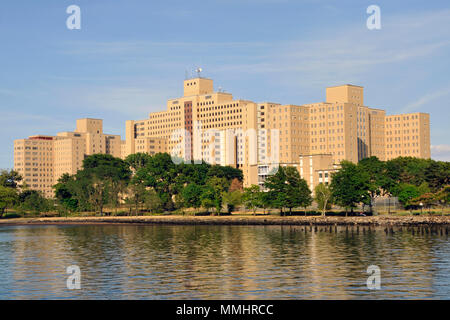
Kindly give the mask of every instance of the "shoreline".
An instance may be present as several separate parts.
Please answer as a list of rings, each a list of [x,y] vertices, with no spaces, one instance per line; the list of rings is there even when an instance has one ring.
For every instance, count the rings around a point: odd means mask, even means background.
[[[450,226],[450,216],[379,216],[357,217],[347,217],[295,216],[290,216],[286,217],[262,215],[252,216],[183,216],[137,216],[89,217],[70,217],[22,218],[0,219],[0,226],[23,225],[113,225],[121,224],[146,225],[248,225],[254,226],[263,225],[312,226]]]

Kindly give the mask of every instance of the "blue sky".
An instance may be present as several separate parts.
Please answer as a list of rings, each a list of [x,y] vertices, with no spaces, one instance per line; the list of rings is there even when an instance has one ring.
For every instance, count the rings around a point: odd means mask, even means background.
[[[149,112],[163,110],[167,99],[181,96],[185,73],[200,65],[204,70],[203,75],[214,79],[216,88],[220,86],[235,97],[260,102],[264,101],[298,104],[324,101],[326,86],[348,83],[365,86],[365,105],[386,109],[388,114],[422,111],[431,113],[432,158],[450,161],[449,109],[450,103],[450,7],[449,1],[410,1],[252,0],[155,1],[141,0],[32,0],[3,1],[0,11],[0,168],[11,168],[13,164],[13,140],[35,134],[51,134],[74,129],[76,118],[91,117],[104,119],[104,132],[124,135],[125,119],[145,119]],[[81,7],[81,30],[69,30],[66,26],[66,8],[73,4]],[[374,3],[381,8],[381,30],[368,30],[366,8]]]

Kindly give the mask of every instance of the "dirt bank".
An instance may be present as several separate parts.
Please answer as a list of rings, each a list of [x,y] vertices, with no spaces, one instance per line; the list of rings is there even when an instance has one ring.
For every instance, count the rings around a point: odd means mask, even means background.
[[[363,217],[338,217],[298,216],[286,217],[261,215],[261,216],[174,216],[152,216],[130,217],[85,217],[31,218],[9,219],[0,219],[0,225],[32,225],[63,224],[161,224],[184,225],[316,225],[320,226],[341,225],[380,226],[409,226],[432,225],[450,225],[450,216],[385,216]]]

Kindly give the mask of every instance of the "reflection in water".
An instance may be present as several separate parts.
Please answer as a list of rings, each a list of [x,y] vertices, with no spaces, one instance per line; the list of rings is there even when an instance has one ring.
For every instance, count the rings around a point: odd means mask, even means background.
[[[443,230],[363,228],[254,226],[181,226],[94,225],[90,226],[18,226],[0,227],[0,299],[61,299],[72,298],[95,299],[349,299],[374,298],[450,298],[450,249],[448,237]],[[67,290],[66,285],[66,267],[77,264],[81,270],[81,290]],[[366,286],[368,265],[378,265],[381,269],[381,290],[371,291]]]

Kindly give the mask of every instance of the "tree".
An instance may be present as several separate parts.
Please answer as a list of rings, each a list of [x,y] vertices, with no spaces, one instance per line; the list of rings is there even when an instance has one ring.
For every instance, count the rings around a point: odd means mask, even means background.
[[[215,209],[217,214],[220,215],[221,210],[223,202],[223,193],[229,188],[228,181],[225,177],[219,177],[213,176],[207,181],[207,185],[211,187],[214,192],[213,200]]]
[[[450,183],[450,162],[436,161],[429,159],[423,159],[411,157],[397,157],[399,158],[392,159],[386,162],[386,172],[388,177],[396,183],[390,187],[394,189],[396,185],[404,183],[418,186],[424,182],[427,182],[431,191],[434,192],[440,191],[441,187]]]
[[[420,195],[426,194],[427,193],[431,193],[431,191],[427,182],[424,182],[420,184],[417,188],[418,191]]]
[[[175,194],[176,188],[174,188],[178,174],[177,165],[172,162],[172,159],[168,153],[159,153],[150,157],[148,162],[145,167],[137,170],[136,175],[144,182],[146,186],[154,189],[161,200],[165,209],[170,210],[174,208],[172,197]]]
[[[387,192],[393,186],[393,182],[391,178],[387,175],[387,171],[385,162],[380,161],[377,157],[373,156],[368,158],[363,159],[357,164],[361,169],[368,174],[368,191],[370,199],[369,203],[370,211],[373,214],[373,202],[375,197]]]
[[[444,214],[444,207],[446,204],[447,206],[450,201],[450,185],[446,185],[448,186],[445,186],[437,193],[435,198],[441,203],[442,207],[442,214]]]
[[[200,207],[202,203],[201,200],[202,191],[203,191],[201,186],[200,186],[195,183],[191,183],[184,188],[181,193],[186,207],[191,207],[196,209]]]
[[[78,208],[78,200],[75,195],[73,184],[74,184],[74,177],[66,173],[61,176],[58,180],[57,184],[52,187],[55,189],[55,196],[58,202],[65,211],[76,211]]]
[[[207,211],[208,213],[211,208],[215,207],[215,191],[213,187],[209,185],[207,185],[203,187],[203,190],[201,196],[201,204]]]
[[[275,174],[269,176],[264,183],[265,188],[268,188],[266,200],[270,207],[276,208],[280,210],[280,215],[284,216],[283,209],[287,205],[286,182],[286,177],[285,170],[280,166]]]
[[[419,197],[412,199],[411,199],[409,203],[414,206],[420,206],[422,205],[426,207],[424,208],[428,208],[431,209],[431,206],[437,201],[436,196],[432,193],[423,193],[425,194],[421,194]]]
[[[242,192],[239,190],[233,190],[235,191],[230,191],[222,193],[223,202],[227,207],[227,214],[231,214],[234,209],[239,205],[242,203]]]
[[[125,159],[125,162],[135,171],[136,171],[147,166],[147,165],[150,161],[151,156],[149,154],[145,153],[134,153],[136,154],[132,154],[128,155]]]
[[[152,189],[146,191],[145,196],[145,203],[144,201],[147,210],[149,210],[153,213],[160,212],[162,212],[164,208],[163,203],[157,193]]]
[[[370,181],[368,173],[361,168],[349,161],[342,161],[340,170],[332,174],[332,180],[330,186],[335,203],[346,209],[346,216],[347,214],[348,208],[350,208],[352,213],[354,208],[361,202],[368,202],[370,199]]]
[[[12,207],[17,201],[18,200],[18,196],[17,192],[14,188],[10,187],[6,187],[1,185],[0,188],[0,217],[3,217],[4,213],[7,212],[8,207]]]
[[[238,178],[234,178],[231,182],[231,184],[229,188],[229,192],[232,192],[237,190],[239,191],[243,191],[243,187],[242,180],[241,182]]]
[[[394,192],[394,194],[398,197],[399,201],[405,208],[409,208],[412,205],[411,200],[420,196],[419,188],[414,185],[405,183],[398,185]]]
[[[86,189],[89,196],[89,200],[99,213],[103,216],[103,210],[106,203],[116,202],[119,193],[124,185],[129,181],[131,174],[128,164],[123,160],[107,154],[95,154],[84,159],[83,164],[83,169],[76,174],[76,180],[83,180],[86,184]]]
[[[263,208],[263,214],[266,214],[266,209],[270,207],[270,196],[268,192],[260,192],[259,195],[259,199],[260,207]]]
[[[39,191],[33,190],[25,190],[19,194],[18,198],[19,208],[25,211],[30,211],[36,214],[49,211],[51,208],[48,198],[47,200]]]
[[[301,178],[299,173],[297,169],[293,167],[286,167],[285,170],[286,179],[285,186],[286,200],[285,205],[289,210],[290,214],[292,214],[292,208],[299,207],[305,207],[305,215],[306,213],[306,209],[312,202],[311,192],[305,180]]]
[[[126,198],[126,202],[134,206],[135,211],[135,215],[138,215],[139,207],[145,203],[146,192],[146,188],[142,181],[137,178],[139,177],[134,176],[130,181],[128,185],[127,191],[128,197]],[[130,215],[131,213],[131,207],[130,209]]]
[[[258,207],[262,206],[262,200],[260,188],[258,185],[251,185],[250,187],[246,188],[244,188],[244,192],[242,196],[242,200],[245,207],[251,210],[252,210],[254,216],[256,213],[256,211]]]
[[[230,186],[229,181],[231,181],[236,178],[240,181],[243,181],[243,174],[241,170],[239,169],[228,166],[227,166],[214,165],[209,168],[207,175],[210,179],[212,177],[225,178],[227,181],[227,188]]]
[[[315,188],[315,200],[318,206],[318,209],[322,211],[322,216],[325,216],[327,210],[331,209],[332,201],[332,193],[328,186],[322,183],[319,183]]]
[[[22,176],[17,172],[13,170],[8,171],[3,169],[0,173],[0,186],[7,187],[15,189],[20,185],[18,185],[22,180]]]

